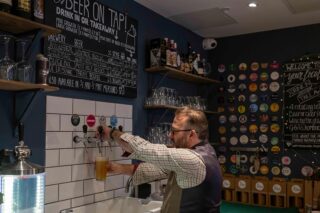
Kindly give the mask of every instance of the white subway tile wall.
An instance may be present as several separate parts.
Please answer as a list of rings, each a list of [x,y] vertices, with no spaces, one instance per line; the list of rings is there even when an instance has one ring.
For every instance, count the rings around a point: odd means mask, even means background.
[[[132,105],[128,105],[69,98],[51,96],[47,96],[46,135],[46,180],[45,213],[58,213],[62,210],[80,206],[85,206],[94,203],[114,198],[120,196],[127,196],[124,189],[128,176],[112,173],[108,174],[106,181],[96,181],[94,177],[94,170],[93,159],[100,153],[95,143],[87,144],[88,149],[86,151],[84,146],[81,142],[77,144],[73,142],[73,137],[77,135],[83,137],[82,127],[85,123],[86,117],[90,114],[96,116],[96,125],[88,129],[88,136],[94,136],[95,132],[95,128],[99,125],[99,116],[105,116],[108,125],[111,115],[116,115],[118,119],[118,124],[123,126],[125,132],[132,132]],[[121,163],[131,163],[130,159],[121,157],[122,149],[112,142],[110,148],[108,143],[104,142],[101,151],[108,156],[110,160],[117,161]],[[80,119],[79,125],[75,127],[71,124],[71,116],[75,114],[79,115]]]

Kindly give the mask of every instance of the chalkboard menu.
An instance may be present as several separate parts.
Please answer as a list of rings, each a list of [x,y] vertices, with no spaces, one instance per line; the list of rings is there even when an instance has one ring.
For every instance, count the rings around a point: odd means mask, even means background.
[[[297,62],[288,63],[284,65],[284,87],[285,107],[284,111],[285,125],[285,141],[288,146],[300,148],[320,148],[320,60],[313,60],[315,61]]]
[[[50,72],[48,78],[49,84],[64,88],[77,89],[113,95],[129,97],[136,97],[137,89],[137,76],[138,62],[137,57],[138,25],[137,21],[123,13],[115,10],[97,1],[91,0],[75,0],[71,1],[59,0],[49,0],[45,2],[46,7],[45,23],[62,30],[61,34],[49,36],[45,44],[46,53],[49,59],[49,66]]]

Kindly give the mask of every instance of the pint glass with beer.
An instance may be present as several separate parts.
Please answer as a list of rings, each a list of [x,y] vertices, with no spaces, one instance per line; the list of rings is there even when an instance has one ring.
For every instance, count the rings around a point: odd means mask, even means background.
[[[106,179],[107,173],[107,165],[108,161],[106,157],[102,156],[97,156],[95,162],[95,172],[96,180],[98,180],[102,181]]]

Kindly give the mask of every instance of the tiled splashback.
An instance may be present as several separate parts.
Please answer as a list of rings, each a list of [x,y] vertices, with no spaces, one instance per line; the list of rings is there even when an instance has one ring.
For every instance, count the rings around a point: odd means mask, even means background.
[[[124,188],[128,176],[116,174],[108,174],[106,181],[96,181],[94,177],[94,167],[92,161],[99,152],[95,144],[89,144],[86,152],[83,143],[75,144],[72,140],[73,136],[77,135],[83,137],[82,128],[88,114],[96,115],[96,126],[88,128],[88,135],[93,136],[96,128],[99,124],[99,119],[102,115],[106,117],[106,124],[110,123],[110,116],[115,115],[118,119],[118,125],[122,125],[125,132],[132,132],[132,106],[128,105],[76,99],[51,96],[47,96],[46,143],[46,180],[45,213],[59,213],[61,210],[89,204],[125,195]],[[108,156],[110,160],[116,161],[122,163],[130,163],[131,160],[121,157],[122,149],[113,143],[111,149],[105,141],[101,151]],[[71,117],[74,113],[80,116],[80,124],[75,127],[71,124]]]

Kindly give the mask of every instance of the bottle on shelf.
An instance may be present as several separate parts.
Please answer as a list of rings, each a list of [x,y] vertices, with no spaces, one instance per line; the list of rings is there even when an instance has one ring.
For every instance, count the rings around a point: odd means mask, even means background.
[[[197,69],[198,67],[197,74],[200,76],[204,76],[204,69],[203,62],[200,58],[200,54],[197,54]]]
[[[170,43],[170,55],[171,53],[170,57],[170,61],[171,59],[170,63],[172,67],[177,68],[177,44],[173,41],[175,40],[171,40]]]
[[[12,0],[0,0],[0,11],[7,12],[11,13],[9,12],[11,12],[12,4]]]
[[[33,1],[32,8],[32,19],[37,22],[42,23],[44,22],[44,0],[33,0],[32,3]]]
[[[31,0],[13,0],[13,14],[20,16],[24,18],[31,19]]]

